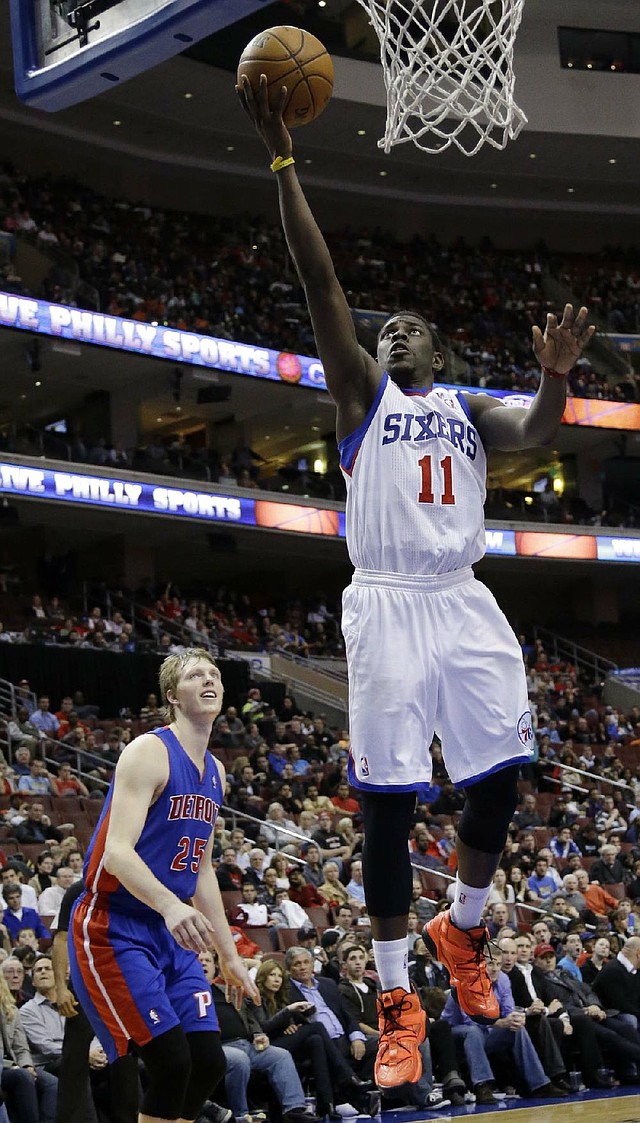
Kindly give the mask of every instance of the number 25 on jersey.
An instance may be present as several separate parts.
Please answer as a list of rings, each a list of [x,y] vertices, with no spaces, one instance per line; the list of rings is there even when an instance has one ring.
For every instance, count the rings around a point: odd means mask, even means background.
[[[191,840],[187,835],[180,839],[178,850],[171,864],[170,869],[175,872],[181,872],[187,869],[188,864],[190,863],[191,872],[195,874],[199,872],[200,863],[207,844],[207,839],[197,838],[193,839],[193,848],[191,848]]]
[[[435,473],[431,454],[426,454],[418,462],[421,473],[421,489],[418,496],[419,503],[433,504],[438,501],[443,505],[455,505],[455,496],[453,491],[452,474],[452,456],[447,456],[435,465]],[[434,484],[438,481],[442,481],[437,488],[440,497],[439,501],[434,495]]]

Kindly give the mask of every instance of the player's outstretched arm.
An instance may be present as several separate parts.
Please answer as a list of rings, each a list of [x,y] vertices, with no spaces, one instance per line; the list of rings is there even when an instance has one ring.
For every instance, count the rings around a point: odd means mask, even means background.
[[[319,355],[322,362],[329,391],[340,412],[346,415],[341,421],[346,433],[351,432],[362,420],[374,398],[381,376],[379,365],[359,346],[348,303],[337,278],[329,250],[304,195],[292,163],[276,173],[282,222],[288,246],[301,282],[304,287]],[[272,110],[269,105],[266,76],[262,75],[258,93],[254,94],[247,78],[236,88],[243,107],[250,117],[269,152],[272,163],[278,157],[286,160],[292,153],[291,137],[281,117],[287,93],[285,86]]]
[[[534,353],[543,370],[540,386],[530,408],[504,407],[497,401],[485,395],[466,395],[473,418],[484,445],[504,452],[545,445],[553,441],[561,422],[566,405],[566,377],[595,333],[595,326],[587,326],[588,310],[582,306],[576,315],[571,304],[566,304],[560,324],[555,314],[548,314],[544,333],[535,325],[532,330]]]
[[[104,859],[105,869],[117,878],[132,895],[162,915],[167,927],[180,946],[198,952],[206,949],[212,938],[211,923],[195,909],[181,901],[156,878],[148,866],[135,851],[151,804],[167,783],[169,776],[168,756],[159,747],[158,739],[152,735],[142,735],[124,749],[116,768]]]

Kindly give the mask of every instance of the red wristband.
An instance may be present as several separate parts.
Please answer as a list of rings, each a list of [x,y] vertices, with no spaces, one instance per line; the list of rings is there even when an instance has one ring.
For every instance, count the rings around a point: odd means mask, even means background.
[[[551,378],[558,379],[567,377],[567,373],[563,373],[555,371],[541,364],[542,372],[546,375]]]

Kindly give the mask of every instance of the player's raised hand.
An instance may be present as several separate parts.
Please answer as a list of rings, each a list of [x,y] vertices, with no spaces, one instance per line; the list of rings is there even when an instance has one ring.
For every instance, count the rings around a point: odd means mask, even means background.
[[[198,953],[209,949],[213,943],[214,930],[209,920],[198,910],[180,901],[176,900],[163,915],[166,927],[179,945],[185,949]]]
[[[572,303],[566,303],[561,323],[554,314],[548,313],[544,334],[537,325],[532,328],[534,354],[541,365],[560,374],[568,374],[583,350],[590,341],[596,330],[595,325],[587,326],[588,310],[584,305],[575,315]]]
[[[256,985],[249,975],[246,967],[241,958],[236,954],[228,956],[218,954],[220,972],[225,981],[225,997],[239,1009],[245,996],[250,997],[255,1005],[261,1005],[261,995]]]
[[[290,157],[292,150],[292,143],[290,134],[285,125],[282,116],[287,97],[287,89],[284,85],[273,100],[273,107],[269,103],[267,77],[263,73],[260,77],[258,92],[254,92],[247,76],[242,74],[240,82],[235,88],[241,103],[269,151],[272,161],[278,156],[285,158]]]

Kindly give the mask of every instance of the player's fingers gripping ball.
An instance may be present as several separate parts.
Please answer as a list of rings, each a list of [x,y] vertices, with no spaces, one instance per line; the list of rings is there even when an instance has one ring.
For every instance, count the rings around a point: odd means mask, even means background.
[[[257,96],[261,74],[266,75],[269,106],[275,108],[283,86],[288,89],[283,111],[283,120],[287,129],[309,123],[323,112],[332,94],[334,79],[333,62],[323,44],[311,33],[292,26],[277,26],[259,33],[246,46],[239,61],[237,72],[238,86],[242,87],[242,77],[246,76],[253,92]]]

